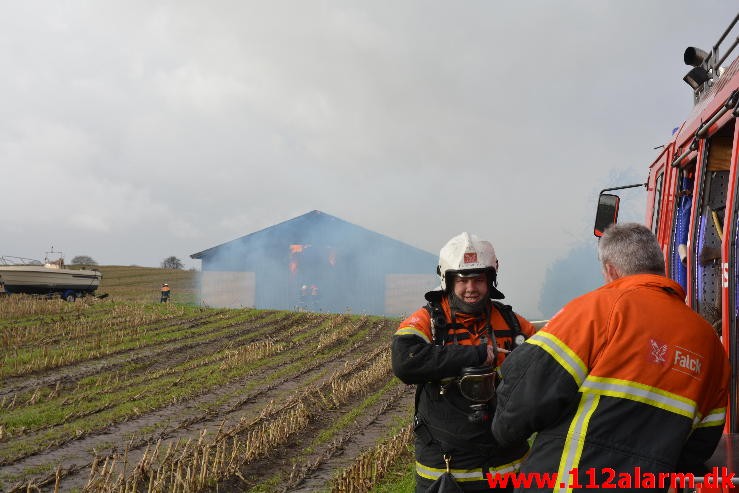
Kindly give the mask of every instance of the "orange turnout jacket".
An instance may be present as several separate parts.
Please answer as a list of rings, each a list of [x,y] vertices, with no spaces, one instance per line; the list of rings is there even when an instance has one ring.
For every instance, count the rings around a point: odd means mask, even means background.
[[[470,421],[471,403],[463,397],[454,385],[449,385],[441,395],[441,379],[460,376],[463,368],[481,365],[487,359],[487,349],[481,344],[484,336],[491,342],[484,317],[460,313],[455,314],[456,328],[448,327],[445,345],[433,344],[431,314],[422,307],[401,323],[393,338],[392,353],[393,371],[406,384],[418,384],[417,399],[417,414],[415,419],[416,491],[423,491],[446,471],[444,455],[451,457],[450,471],[464,491],[491,491],[484,473],[498,471],[504,472],[515,470],[528,449],[525,438],[504,449],[493,445],[490,429],[490,418],[494,409],[494,401],[488,404],[488,418],[481,422]],[[498,347],[513,349],[513,333],[497,308],[493,304],[489,319]],[[536,328],[525,319],[515,314],[524,335],[531,336]],[[447,325],[451,322],[451,313],[448,300],[445,295],[440,302]],[[504,360],[505,354],[498,352],[498,364]]]
[[[570,471],[577,468],[580,485],[592,482],[605,485],[604,467],[618,472],[633,473],[636,467],[647,473],[692,472],[702,476],[704,462],[711,456],[721,435],[725,417],[730,369],[723,346],[712,327],[684,303],[684,292],[678,284],[662,275],[640,274],[621,278],[568,303],[547,325],[514,352],[500,368],[503,380],[498,390],[498,404],[492,427],[494,437],[500,445],[515,443],[538,432],[531,450],[521,468],[521,472],[558,473],[558,478],[567,478]]]

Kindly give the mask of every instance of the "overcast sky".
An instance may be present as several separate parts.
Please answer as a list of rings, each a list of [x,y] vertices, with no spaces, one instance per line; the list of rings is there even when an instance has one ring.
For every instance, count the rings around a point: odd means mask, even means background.
[[[518,310],[535,315],[539,289],[547,267],[591,235],[597,193],[602,187],[645,181],[648,165],[692,107],[691,90],[681,79],[688,69],[682,62],[682,50],[691,45],[709,49],[738,11],[735,1],[370,1],[29,1],[0,3],[0,164],[4,215],[0,225],[0,254],[39,258],[52,246],[68,256],[90,255],[101,264],[156,266],[167,256],[176,255],[190,267],[200,267],[191,254],[316,209],[437,254],[448,238],[466,230],[491,240],[501,258],[500,287]]]

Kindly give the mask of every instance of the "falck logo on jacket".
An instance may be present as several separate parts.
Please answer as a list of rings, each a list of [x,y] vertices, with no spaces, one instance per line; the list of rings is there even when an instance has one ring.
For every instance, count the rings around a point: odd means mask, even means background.
[[[650,356],[653,363],[657,364],[661,364],[666,362],[666,358],[665,358],[668,347],[667,344],[663,344],[653,339],[650,339],[651,352]]]
[[[700,354],[688,349],[676,345],[674,357],[672,364],[672,369],[691,376],[692,377],[701,380],[701,374],[702,362],[704,357]]]

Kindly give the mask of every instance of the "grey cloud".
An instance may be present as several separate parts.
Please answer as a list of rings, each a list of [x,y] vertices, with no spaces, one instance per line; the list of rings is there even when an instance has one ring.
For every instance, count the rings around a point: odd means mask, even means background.
[[[608,186],[614,169],[644,176],[655,151],[690,109],[690,93],[683,81],[682,51],[688,44],[711,45],[737,10],[731,2],[707,1],[696,12],[691,1],[625,2],[544,2],[330,2],[106,2],[74,1],[52,6],[36,1],[5,5],[0,13],[0,63],[9,68],[0,82],[0,169],[16,183],[34,183],[32,198],[23,187],[10,187],[5,198],[14,205],[12,217],[0,225],[1,253],[35,257],[53,242],[65,251],[91,255],[101,263],[156,265],[169,254],[185,259],[192,253],[316,209],[435,253],[451,235],[467,230],[492,240],[505,263],[501,275],[510,301],[536,314],[536,301],[527,294],[541,286],[547,266],[591,232],[595,190]],[[78,198],[72,205],[65,195],[70,188]]]

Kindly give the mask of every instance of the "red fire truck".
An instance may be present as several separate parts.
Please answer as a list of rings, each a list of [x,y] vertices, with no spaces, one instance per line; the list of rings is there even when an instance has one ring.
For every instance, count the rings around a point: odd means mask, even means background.
[[[671,139],[651,165],[646,183],[606,189],[601,192],[596,216],[595,233],[599,237],[605,227],[617,219],[619,200],[616,190],[645,185],[647,192],[646,223],[656,235],[665,255],[667,274],[683,286],[687,294],[687,302],[714,326],[721,337],[730,359],[732,370],[731,394],[727,414],[726,434],[712,460],[721,465],[729,465],[739,477],[739,165],[739,57],[732,53],[739,40],[730,38],[739,18],[738,14],[710,52],[690,47],[684,53],[684,62],[692,67],[683,79],[693,88],[694,106],[687,120],[675,130]],[[718,50],[723,45],[723,53]]]

